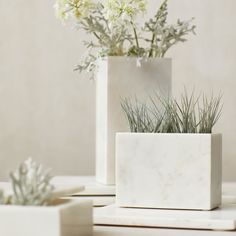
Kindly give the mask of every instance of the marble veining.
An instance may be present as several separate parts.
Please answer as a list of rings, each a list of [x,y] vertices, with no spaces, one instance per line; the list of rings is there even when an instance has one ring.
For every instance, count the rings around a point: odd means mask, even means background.
[[[221,186],[222,182],[221,178],[222,147],[221,149],[222,142],[220,134],[213,135],[209,134],[158,134],[122,133],[118,133],[116,137],[116,159],[117,163],[116,202],[118,206],[125,207],[156,208],[185,209],[206,210],[210,210],[217,207],[221,204]]]

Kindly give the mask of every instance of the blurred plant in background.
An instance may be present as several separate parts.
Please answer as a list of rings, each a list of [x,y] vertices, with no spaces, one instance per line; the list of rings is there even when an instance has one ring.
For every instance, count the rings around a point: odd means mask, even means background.
[[[50,183],[52,178],[51,173],[50,175],[50,170],[44,170],[42,166],[33,161],[30,157],[29,159],[22,163],[20,165],[16,171],[10,173],[11,184],[12,186],[13,194],[6,194],[0,189],[0,205],[4,205],[8,204],[13,205],[21,205],[38,206],[42,206],[49,205],[53,198],[53,194],[54,186]]]

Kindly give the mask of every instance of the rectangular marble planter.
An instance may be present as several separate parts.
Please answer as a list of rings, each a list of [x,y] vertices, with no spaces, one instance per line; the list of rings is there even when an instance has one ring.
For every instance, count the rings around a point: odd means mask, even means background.
[[[176,209],[211,210],[218,207],[221,203],[222,165],[222,138],[221,134],[168,134],[134,133],[118,133],[116,137],[117,178],[116,187],[116,202],[118,206],[123,207],[157,208]]]
[[[103,184],[115,184],[115,136],[116,132],[120,132],[129,131],[126,119],[121,108],[121,98],[136,96],[141,99],[144,99],[151,95],[155,92],[160,91],[165,96],[171,95],[171,59],[151,59],[139,61],[135,58],[119,57],[110,57],[105,60],[100,62],[96,80],[96,180]]]
[[[23,206],[0,206],[0,235],[3,236],[76,236],[92,236],[93,219],[92,218],[92,201],[88,200],[73,201],[71,200],[59,200],[63,201],[54,206],[39,207]]]

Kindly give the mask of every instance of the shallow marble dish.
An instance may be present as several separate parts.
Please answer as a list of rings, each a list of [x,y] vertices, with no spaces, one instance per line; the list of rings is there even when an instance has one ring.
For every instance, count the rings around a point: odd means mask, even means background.
[[[86,200],[82,200],[78,201],[74,200],[64,200],[61,199],[56,201],[54,205],[50,206],[41,207],[27,206],[0,206],[0,235],[3,236],[76,236],[92,236],[93,218],[92,201]]]
[[[92,200],[93,202],[93,207],[101,207],[110,205],[115,204],[115,197],[113,196],[72,196],[64,198],[67,199],[79,199],[77,200],[83,199]]]
[[[116,185],[116,203],[121,207],[155,208],[174,209],[210,210],[217,207],[221,204],[222,190],[221,191],[222,179],[222,138],[220,134],[178,134],[132,133],[118,133],[116,137],[116,164],[117,168]]]
[[[72,186],[83,185],[85,188],[81,191],[75,192],[71,195],[80,196],[115,196],[116,190],[115,185],[105,185],[101,184],[96,181],[95,176],[58,176],[53,178],[52,183],[56,186],[68,186],[66,187]]]
[[[129,226],[140,227],[174,228],[193,229],[221,230],[223,231],[230,230],[236,230],[236,205],[225,205],[212,211],[201,211],[179,210],[171,210],[149,209],[124,208],[120,208],[115,205],[108,206],[94,209],[94,224],[97,225]]]

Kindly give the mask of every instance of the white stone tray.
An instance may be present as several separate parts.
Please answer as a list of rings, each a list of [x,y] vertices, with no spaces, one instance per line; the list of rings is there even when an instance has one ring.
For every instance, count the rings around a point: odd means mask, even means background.
[[[94,221],[95,225],[102,225],[125,226],[146,227],[169,228],[197,229],[218,230],[227,231],[236,229],[236,205],[224,205],[220,208],[213,211],[197,211],[175,210],[142,209],[130,208],[119,208],[113,204],[109,206],[94,209]]]
[[[104,185],[97,182],[96,183],[95,176],[57,176],[59,177],[54,177],[52,181],[55,185],[65,185],[70,186],[70,185],[74,186],[75,185],[81,185],[85,186],[85,189],[84,190],[74,194],[72,195],[77,196],[115,196],[115,186],[113,185]]]
[[[65,198],[71,199],[75,199],[82,200],[80,199],[88,200],[92,200],[93,202],[93,206],[96,207],[101,207],[109,205],[115,204],[115,197],[109,196],[73,196],[71,197],[67,197]]]

